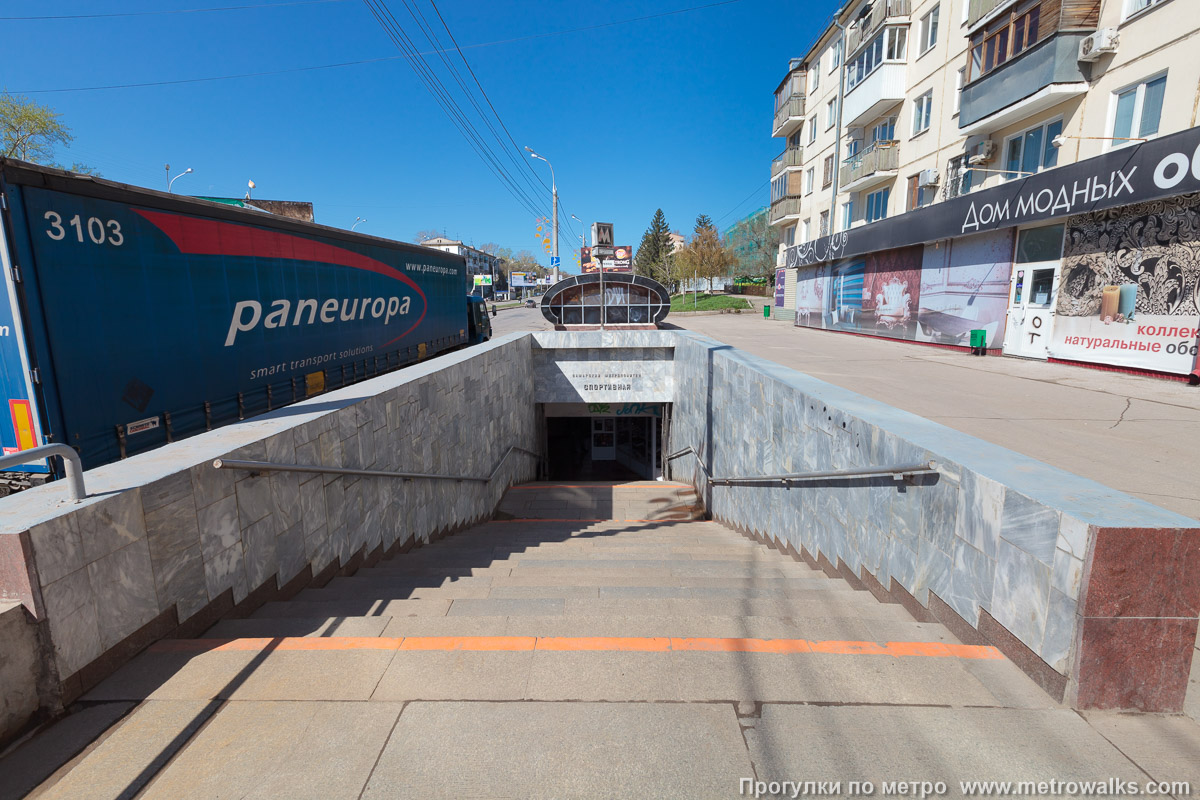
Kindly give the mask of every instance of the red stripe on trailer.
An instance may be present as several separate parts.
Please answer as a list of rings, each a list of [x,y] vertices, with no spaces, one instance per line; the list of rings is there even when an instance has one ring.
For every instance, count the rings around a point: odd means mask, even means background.
[[[428,301],[423,291],[412,279],[389,265],[356,252],[303,237],[240,224],[183,215],[133,208],[132,210],[160,229],[184,254],[285,259],[342,266],[371,272],[400,281],[412,289],[420,296],[423,305],[421,315],[411,327],[381,346],[390,345],[407,335],[421,323],[428,309]]]

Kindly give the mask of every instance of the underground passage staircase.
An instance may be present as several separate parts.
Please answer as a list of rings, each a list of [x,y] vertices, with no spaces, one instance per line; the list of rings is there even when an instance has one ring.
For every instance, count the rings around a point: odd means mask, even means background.
[[[863,729],[905,739],[950,724],[938,714],[958,713],[954,727],[966,737],[1004,725],[997,713],[1064,714],[1068,726],[1082,723],[1053,702],[992,648],[963,646],[941,625],[915,622],[906,611],[703,518],[691,487],[650,482],[614,485],[525,485],[509,489],[494,520],[261,608],[247,618],[222,620],[196,640],[161,640],[83,698],[86,707],[116,709],[125,715],[97,744],[42,785],[43,797],[562,797],[589,796],[734,797],[743,778],[849,779],[853,770],[820,772],[820,756],[797,755],[800,742],[819,743],[826,761],[844,755]],[[876,761],[863,757],[855,767],[868,778]],[[1080,754],[1093,742],[1076,732]],[[952,771],[958,755],[939,756]],[[974,763],[971,750],[962,750],[962,764]]]

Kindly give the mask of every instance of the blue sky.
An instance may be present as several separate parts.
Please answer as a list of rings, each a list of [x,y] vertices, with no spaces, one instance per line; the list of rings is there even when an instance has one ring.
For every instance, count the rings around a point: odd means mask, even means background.
[[[164,164],[196,170],[174,183],[177,193],[240,196],[253,178],[256,197],[313,201],[319,223],[349,228],[358,216],[368,219],[358,230],[409,242],[420,228],[444,229],[451,237],[533,251],[543,264],[549,261],[534,234],[534,214],[519,204],[475,154],[404,60],[230,80],[96,91],[34,92],[40,90],[165,81],[282,70],[393,56],[398,52],[362,0],[293,4],[278,0],[279,6],[215,12],[71,20],[2,20],[6,35],[0,86],[56,107],[77,138],[59,160],[88,163],[113,180],[165,189]],[[669,16],[560,35],[489,44],[704,5],[714,0],[619,0],[601,3],[440,0],[438,8],[517,144],[531,146],[553,162],[560,194],[560,243],[566,267],[580,228],[568,215],[615,223],[617,244],[637,245],[656,208],[662,207],[672,228],[689,233],[698,212],[715,217],[722,228],[768,201],[769,161],[783,146],[770,137],[772,90],[833,9],[833,3],[744,0]],[[93,0],[47,4],[41,0],[7,0],[0,17],[84,14],[267,4],[271,0]],[[400,0],[387,4],[424,51],[429,49]],[[427,56],[459,101],[466,103],[435,55]],[[549,191],[525,188],[548,216]],[[428,0],[408,0],[419,6],[445,39]],[[536,160],[533,165],[548,186],[550,170]],[[490,137],[473,108],[468,119]]]

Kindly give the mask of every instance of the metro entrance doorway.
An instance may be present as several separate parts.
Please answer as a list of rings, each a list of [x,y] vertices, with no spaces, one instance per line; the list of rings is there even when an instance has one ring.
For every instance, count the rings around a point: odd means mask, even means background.
[[[665,404],[626,403],[596,404],[547,403],[543,407],[548,480],[655,480],[661,476],[661,449]]]

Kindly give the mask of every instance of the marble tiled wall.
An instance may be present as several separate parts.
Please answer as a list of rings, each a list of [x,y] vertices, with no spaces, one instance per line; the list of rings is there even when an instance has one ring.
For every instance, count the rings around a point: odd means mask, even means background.
[[[714,477],[747,476],[937,461],[940,474],[905,485],[886,479],[759,486],[707,486],[693,459],[675,460],[672,474],[702,486],[714,518],[844,564],[857,575],[868,571],[886,588],[894,582],[927,607],[932,592],[972,627],[979,629],[985,612],[1065,680],[1068,699],[1088,695],[1090,705],[1166,709],[1175,703],[1180,675],[1163,675],[1161,691],[1133,687],[1139,679],[1117,663],[1121,657],[1107,637],[1118,627],[1134,648],[1140,639],[1174,659],[1190,652],[1186,632],[1165,631],[1168,619],[1188,615],[1193,642],[1200,606],[1200,524],[1098,484],[694,334],[681,332],[674,351],[677,391],[672,417],[670,448],[697,447]],[[1165,599],[1143,603],[1140,612],[1101,606],[1096,600],[1121,582],[1132,596],[1160,598],[1164,573],[1180,575]],[[1120,561],[1130,549],[1137,552],[1137,568],[1121,568]],[[1129,627],[1139,612],[1146,620],[1136,632]],[[1190,575],[1175,567],[1175,561],[1192,565]],[[1153,547],[1151,534],[1167,536]]]
[[[540,332],[533,334],[534,401],[538,403],[559,403],[672,402],[675,394],[673,352],[674,333],[666,331],[587,331],[583,332]],[[615,384],[630,387],[619,389],[606,388]]]
[[[64,502],[64,487],[53,484],[6,499],[0,540],[29,541],[35,587],[10,590],[49,628],[59,680],[66,680],[172,606],[182,623],[230,589],[236,603],[267,582],[282,586],[309,566],[315,575],[334,561],[343,565],[358,552],[429,536],[490,515],[508,485],[535,477],[535,460],[519,453],[509,457],[493,483],[417,480],[274,472],[255,477],[246,472],[213,469],[212,459],[221,458],[486,477],[511,445],[537,449],[529,336],[506,338],[417,365],[86,473],[90,498],[79,506]]]

